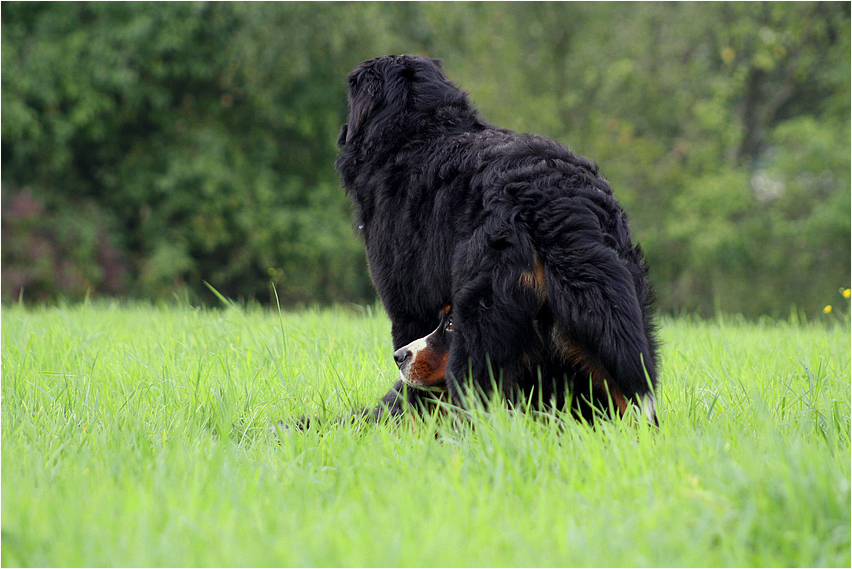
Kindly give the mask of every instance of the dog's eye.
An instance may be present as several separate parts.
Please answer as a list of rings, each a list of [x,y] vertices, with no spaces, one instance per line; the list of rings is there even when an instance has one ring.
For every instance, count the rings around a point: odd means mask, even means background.
[[[445,332],[449,332],[453,331],[453,323],[451,318],[448,318],[446,323],[444,329]]]

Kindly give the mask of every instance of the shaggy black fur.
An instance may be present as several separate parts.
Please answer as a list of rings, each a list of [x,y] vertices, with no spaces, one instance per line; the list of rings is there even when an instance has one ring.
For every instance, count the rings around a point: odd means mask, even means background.
[[[360,64],[349,76],[349,119],[340,132],[336,167],[356,210],[356,224],[364,239],[371,276],[392,322],[394,350],[433,331],[446,304],[452,306],[455,331],[448,358],[446,385],[454,403],[463,406],[471,393],[488,396],[496,385],[510,402],[523,398],[561,407],[573,400],[574,409],[590,419],[592,412],[587,403],[624,412],[630,403],[641,407],[650,421],[656,422],[653,393],[657,383],[658,362],[646,268],[640,248],[632,243],[626,216],[594,163],[546,137],[500,129],[483,121],[465,93],[447,79],[438,61],[418,56],[384,56]],[[378,406],[395,414],[431,395],[404,386],[400,380]]]

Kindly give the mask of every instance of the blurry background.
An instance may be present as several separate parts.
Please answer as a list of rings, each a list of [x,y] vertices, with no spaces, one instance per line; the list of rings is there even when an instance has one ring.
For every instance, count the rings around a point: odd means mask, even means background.
[[[361,244],[352,233],[350,206],[333,170],[337,133],[346,116],[346,74],[362,60],[386,53],[415,53],[441,58],[450,77],[470,93],[486,120],[500,126],[548,135],[598,162],[631,217],[634,235],[646,251],[662,312],[710,314],[719,311],[787,317],[793,308],[810,316],[838,299],[850,276],[850,3],[446,3],[30,3],[2,2],[2,301],[77,300],[89,295],[156,299],[188,296],[194,303],[215,301],[204,280],[230,298],[270,302],[272,282],[284,304],[374,301]]]

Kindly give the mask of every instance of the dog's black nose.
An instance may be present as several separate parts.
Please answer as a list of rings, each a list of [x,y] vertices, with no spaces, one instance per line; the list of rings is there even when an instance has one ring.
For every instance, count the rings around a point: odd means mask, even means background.
[[[397,350],[394,354],[394,358],[398,367],[400,367],[412,356],[412,352],[408,349],[404,347]]]

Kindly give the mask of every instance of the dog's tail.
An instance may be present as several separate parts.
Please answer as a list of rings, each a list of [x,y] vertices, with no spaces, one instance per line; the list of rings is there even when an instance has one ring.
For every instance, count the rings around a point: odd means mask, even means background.
[[[547,302],[554,319],[552,340],[561,358],[579,372],[578,378],[590,378],[592,391],[611,400],[623,416],[631,405],[637,406],[650,423],[657,425],[655,390],[657,383],[657,349],[651,317],[651,298],[647,283],[645,263],[639,248],[630,246],[622,253],[602,239],[591,239],[588,232],[569,232],[561,247],[549,248],[542,260],[543,284],[546,289]]]

